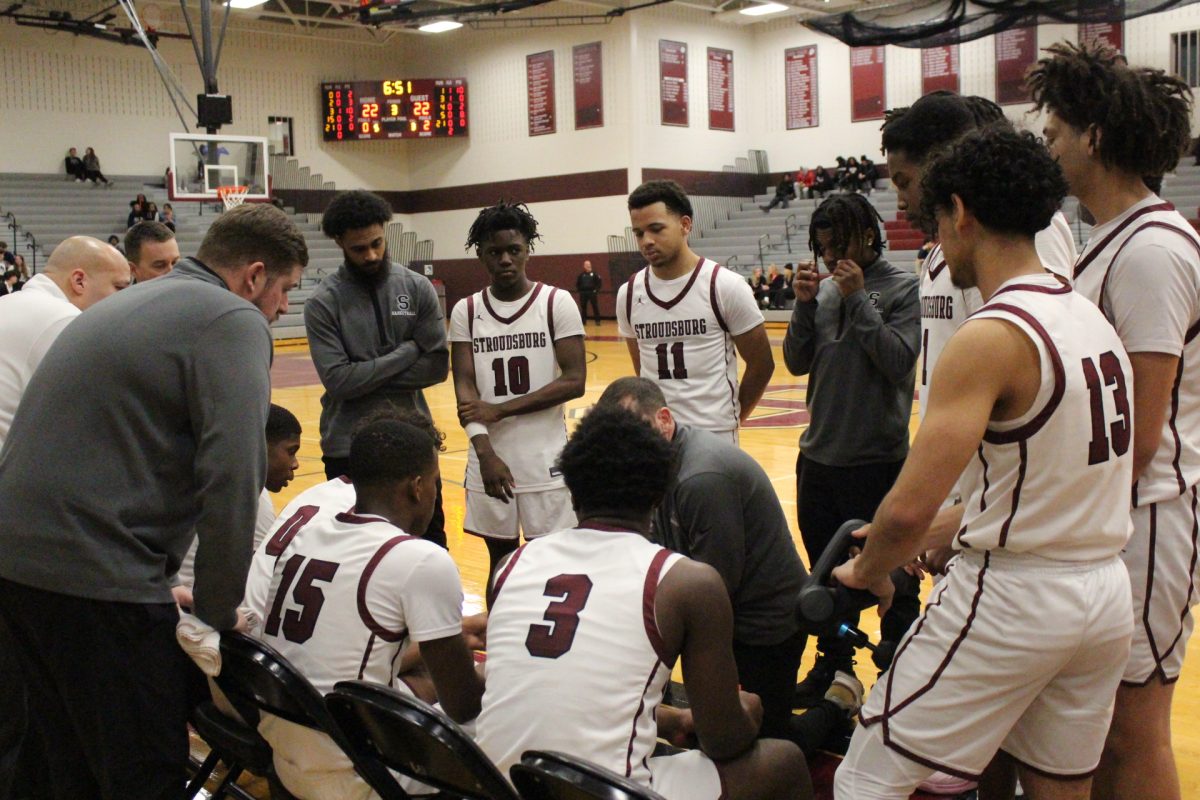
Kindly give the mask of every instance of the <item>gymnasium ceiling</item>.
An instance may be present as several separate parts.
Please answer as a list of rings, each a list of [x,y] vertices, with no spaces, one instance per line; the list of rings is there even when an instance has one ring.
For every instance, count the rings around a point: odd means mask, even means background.
[[[230,28],[268,30],[326,38],[382,41],[433,19],[454,18],[478,28],[503,28],[552,27],[603,24],[627,13],[635,14],[639,6],[667,4],[710,14],[720,23],[738,26],[789,19],[799,21],[815,16],[886,5],[896,0],[774,0],[786,6],[788,10],[754,18],[737,12],[743,8],[759,5],[766,0],[371,0],[374,25],[360,22],[360,0],[269,0],[256,8],[231,10]],[[68,12],[74,20],[111,18],[109,24],[120,27],[129,25],[121,5],[113,0],[27,0],[19,5],[21,14],[47,15]],[[134,0],[145,25],[164,31],[187,33],[179,10],[180,0]],[[212,0],[215,26],[224,12],[224,0]],[[195,21],[201,0],[184,0]],[[0,12],[8,4],[0,2]]]

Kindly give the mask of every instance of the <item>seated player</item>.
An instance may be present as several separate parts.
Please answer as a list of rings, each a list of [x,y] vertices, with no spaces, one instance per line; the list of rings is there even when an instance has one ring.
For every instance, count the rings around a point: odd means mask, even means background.
[[[648,542],[650,515],[670,481],[672,447],[661,435],[629,410],[610,407],[589,412],[565,447],[558,461],[580,518],[580,526],[529,542],[501,565],[491,589],[486,689],[477,728],[478,743],[504,774],[529,749],[561,750],[622,774],[672,800],[768,800],[791,800],[813,796],[801,750],[788,741],[757,738],[762,711],[756,696],[738,691],[736,666],[731,648],[733,617],[723,582],[715,569]],[[661,702],[675,662],[681,657],[699,750],[652,759]]]
[[[934,770],[976,780],[999,752],[1017,763],[1025,793],[1036,798],[1087,798],[1112,716],[1114,697],[1129,652],[1132,623],[1128,572],[1118,557],[1131,531],[1130,362],[1115,331],[1098,309],[1044,269],[1033,239],[1046,226],[1068,190],[1060,167],[1031,135],[993,129],[964,138],[926,168],[921,206],[935,219],[944,255],[955,286],[979,288],[984,305],[952,335],[934,370],[927,411],[903,470],[866,531],[863,553],[833,572],[842,585],[875,591],[885,609],[893,587],[888,574],[933,544],[961,550],[868,699],[836,780],[836,796],[845,800],[903,799]],[[937,514],[961,474],[964,503]],[[942,539],[929,535],[931,522],[961,514]]]
[[[423,416],[413,413],[404,417],[369,421],[353,436],[348,467],[355,492],[354,510],[331,514],[309,505],[279,526],[254,559],[273,559],[273,570],[252,569],[247,588],[247,603],[265,619],[262,638],[284,656],[324,695],[340,680],[363,679],[395,686],[397,664],[411,642],[420,642],[422,655],[445,713],[462,723],[475,717],[483,687],[462,634],[462,591],[458,570],[446,550],[404,531],[425,531],[435,506],[441,436]],[[258,728],[274,749],[276,771],[289,791],[308,800],[368,798],[374,794],[356,773],[349,760],[326,735],[266,714]]]
[[[470,442],[465,481],[466,494],[465,531],[486,539],[493,573],[498,560],[515,549],[522,531],[527,539],[576,524],[569,493],[553,463],[566,440],[563,403],[583,395],[586,375],[582,320],[569,292],[528,280],[525,269],[534,241],[538,239],[537,223],[523,204],[502,203],[480,211],[466,238],[489,275],[489,287],[457,302],[451,314],[450,335],[453,376],[459,416]]]
[[[267,469],[265,487],[260,495],[253,542],[256,550],[277,521],[270,493],[278,493],[290,483],[299,465],[296,456],[299,449],[302,429],[298,420],[287,408],[271,403],[266,426],[267,454]],[[197,543],[194,539],[177,574],[178,584],[175,595],[181,606],[190,607],[190,591],[194,581],[194,565]]]

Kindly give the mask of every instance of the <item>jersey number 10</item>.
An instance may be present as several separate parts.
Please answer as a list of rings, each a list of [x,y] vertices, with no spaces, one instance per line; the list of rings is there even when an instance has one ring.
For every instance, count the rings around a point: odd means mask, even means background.
[[[515,356],[507,360],[507,366],[504,358],[495,358],[491,364],[495,383],[495,397],[507,396],[510,392],[515,395],[522,395],[528,393],[530,389],[530,371],[528,358],[524,356]]]

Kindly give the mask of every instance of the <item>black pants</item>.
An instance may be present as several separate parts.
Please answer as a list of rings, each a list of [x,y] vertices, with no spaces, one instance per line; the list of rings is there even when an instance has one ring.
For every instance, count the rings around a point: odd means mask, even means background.
[[[815,563],[844,521],[857,518],[870,522],[883,498],[892,487],[903,465],[904,461],[848,467],[834,467],[807,460],[801,454],[797,461],[797,518],[810,563]],[[919,582],[899,570],[892,578],[898,581],[892,607],[881,620],[881,638],[886,641],[898,641],[917,617],[920,611]],[[817,642],[820,651],[845,667],[851,659],[853,648],[841,639],[822,638]],[[857,614],[850,622],[857,625]]]
[[[447,549],[447,542],[445,530],[445,517],[443,507],[442,486],[440,478],[437,483],[437,494],[433,516],[429,525],[421,537]],[[341,458],[324,456],[322,460],[325,466],[325,473],[328,480],[348,474],[349,458],[345,457]]]
[[[601,320],[598,302],[598,294],[595,292],[579,292],[579,303],[581,316],[584,323],[587,321],[587,309],[590,304],[594,314],[595,322],[599,325]]]
[[[98,170],[87,170],[85,174],[86,178],[94,183],[100,182],[109,183],[109,180]]]
[[[176,800],[181,797],[189,764],[187,723],[192,707],[207,691],[202,675],[174,639],[178,613],[174,604],[135,604],[83,599],[27,587],[0,578],[0,615],[9,629],[20,664],[28,698],[30,736],[37,737],[44,749],[53,800]]]

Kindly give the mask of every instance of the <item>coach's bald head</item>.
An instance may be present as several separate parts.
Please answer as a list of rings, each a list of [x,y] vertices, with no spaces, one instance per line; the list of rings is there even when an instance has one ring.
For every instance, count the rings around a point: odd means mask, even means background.
[[[83,310],[130,284],[130,267],[124,256],[115,248],[95,238],[84,236],[75,236],[62,241],[53,251],[44,270],[44,274],[56,283],[73,305]]]

